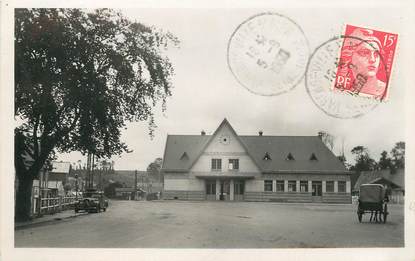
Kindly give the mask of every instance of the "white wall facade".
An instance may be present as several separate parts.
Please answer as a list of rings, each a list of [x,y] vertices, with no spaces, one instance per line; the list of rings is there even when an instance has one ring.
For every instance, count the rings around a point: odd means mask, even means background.
[[[202,172],[204,173],[211,172],[211,163],[212,159],[222,159],[222,168],[220,172],[226,172],[230,173],[234,172],[249,173],[260,175],[260,171],[254,162],[248,154],[233,132],[228,125],[224,125],[221,129],[218,130],[216,134],[212,139],[206,149],[200,157],[194,164],[190,170],[191,173],[195,173]],[[229,170],[229,159],[239,159],[239,170]],[[227,141],[223,143],[223,139],[227,139]]]
[[[251,192],[260,192],[264,191],[264,181],[260,179],[252,179],[250,180],[246,180],[245,183],[245,190]]]
[[[182,191],[186,191],[189,190],[189,179],[173,179],[165,178],[164,183],[164,190]]]

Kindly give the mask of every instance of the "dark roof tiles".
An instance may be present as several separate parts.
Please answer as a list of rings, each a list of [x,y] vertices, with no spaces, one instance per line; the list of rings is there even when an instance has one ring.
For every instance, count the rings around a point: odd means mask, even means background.
[[[340,161],[323,143],[317,136],[237,136],[240,140],[250,156],[263,172],[284,171],[311,171],[315,172],[322,171],[326,171],[341,172],[347,170]],[[163,165],[163,170],[167,170],[188,171],[201,154],[203,150],[211,139],[212,135],[168,135],[167,139]],[[188,155],[189,159],[184,161],[180,159],[184,152]],[[289,152],[293,156],[294,160],[285,160]],[[263,160],[267,152],[272,160]],[[318,160],[310,160],[310,156],[314,153]]]
[[[194,161],[196,161],[200,154],[202,150],[210,139],[211,135],[168,135],[166,143],[166,147],[165,152],[163,163],[163,169],[176,170],[187,170],[190,168]],[[185,151],[189,159],[190,160],[180,160]]]

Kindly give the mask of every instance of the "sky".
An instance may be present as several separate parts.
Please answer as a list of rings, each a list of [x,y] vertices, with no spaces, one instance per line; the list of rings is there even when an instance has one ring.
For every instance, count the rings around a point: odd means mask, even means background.
[[[213,133],[225,117],[239,135],[256,135],[260,129],[267,135],[315,135],[322,129],[335,137],[334,154],[341,154],[343,143],[346,158],[350,163],[354,160],[349,150],[358,145],[362,145],[368,148],[372,157],[377,160],[383,150],[390,151],[396,142],[405,140],[405,89],[406,83],[399,65],[404,62],[398,48],[390,81],[389,100],[359,118],[351,119],[340,119],[331,117],[324,113],[313,103],[306,90],[304,79],[291,91],[277,96],[262,96],[254,94],[239,84],[229,69],[227,62],[227,48],[229,39],[239,24],[250,17],[263,12],[275,12],[285,15],[297,23],[302,29],[307,40],[310,55],[315,48],[334,36],[341,34],[346,24],[356,25],[399,34],[399,37],[405,37],[401,18],[397,12],[391,12],[386,9],[314,9],[239,9],[159,9],[122,9],[121,12],[130,19],[171,32],[181,40],[180,48],[168,50],[168,55],[175,69],[173,80],[172,96],[167,100],[167,110],[162,112],[160,106],[155,108],[155,119],[157,127],[153,140],[148,134],[147,122],[129,123],[123,132],[122,138],[133,152],[113,157],[116,170],[145,170],[154,159],[163,156],[167,134],[199,134],[203,129],[208,135]],[[86,162],[86,157],[76,153],[60,154],[58,160],[74,162],[80,159]]]

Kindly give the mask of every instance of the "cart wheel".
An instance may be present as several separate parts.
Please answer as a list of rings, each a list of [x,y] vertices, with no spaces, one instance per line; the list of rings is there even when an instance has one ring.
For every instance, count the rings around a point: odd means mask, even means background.
[[[362,221],[362,215],[363,217],[362,213],[359,212],[358,215],[358,219],[361,224]]]
[[[387,205],[385,204],[383,212],[383,223],[386,223],[388,213],[387,210]]]

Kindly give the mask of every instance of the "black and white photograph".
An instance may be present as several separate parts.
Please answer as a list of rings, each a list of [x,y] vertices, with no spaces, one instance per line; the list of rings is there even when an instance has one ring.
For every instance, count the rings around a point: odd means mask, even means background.
[[[402,0],[365,3],[319,1],[291,3],[287,1],[255,2],[251,1],[143,2],[105,1],[101,4],[90,2],[67,4],[4,1],[2,5],[1,40],[1,120],[3,124],[1,148],[1,254],[5,260],[208,260],[271,260],[411,260],[415,258],[413,230],[415,212],[412,138],[414,107],[411,100],[414,65],[414,2]]]

